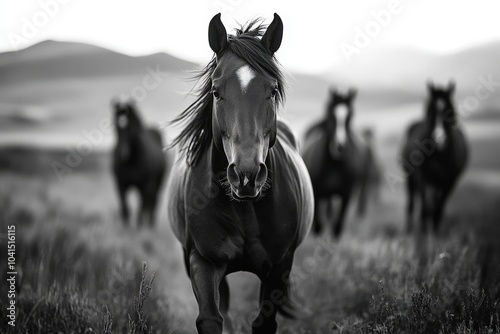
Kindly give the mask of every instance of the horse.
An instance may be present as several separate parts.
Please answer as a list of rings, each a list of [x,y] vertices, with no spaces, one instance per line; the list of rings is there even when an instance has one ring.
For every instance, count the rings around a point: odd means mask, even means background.
[[[180,148],[179,157],[174,165],[167,189],[169,218],[173,231],[183,248],[185,265],[199,308],[196,324],[198,334],[221,333],[223,329],[232,333],[232,325],[227,315],[229,304],[229,288],[226,276],[237,271],[246,271],[254,274],[261,280],[259,313],[252,323],[252,333],[275,333],[277,329],[276,313],[292,318],[301,315],[289,294],[291,268],[295,251],[309,232],[314,211],[312,186],[305,166],[299,154],[295,137],[288,126],[277,117],[277,109],[283,101],[285,92],[284,78],[274,55],[282,43],[283,25],[281,18],[276,13],[267,30],[259,18],[239,27],[234,35],[227,34],[219,13],[212,18],[209,25],[209,44],[215,55],[197,77],[201,83],[196,100],[174,120],[173,124],[182,123],[186,125],[172,144]]]
[[[407,171],[406,188],[408,198],[407,207],[407,231],[410,232],[413,228],[413,213],[417,195],[420,195],[421,214],[420,219],[422,233],[426,231],[429,219],[431,218],[433,230],[436,234],[439,227],[447,200],[464,170],[468,161],[468,148],[466,139],[459,123],[453,102],[453,97],[455,90],[455,81],[450,81],[448,87],[437,87],[432,82],[427,83],[429,96],[424,120],[411,124],[406,133],[406,139],[401,156],[403,161],[409,162],[411,166],[403,166]]]
[[[163,146],[161,134],[157,129],[144,127],[134,101],[120,102],[116,99],[112,103],[114,111],[114,123],[117,136],[117,142],[113,152],[113,158],[112,169],[119,197],[122,221],[125,225],[129,225],[130,213],[126,198],[127,191],[132,188],[136,188],[140,196],[140,207],[137,217],[137,223],[140,227],[145,220],[152,227],[155,223],[155,211],[160,190],[166,169],[166,159],[163,153]]]
[[[317,235],[321,234],[323,226],[320,220],[319,201],[327,201],[329,210],[331,212],[331,197],[340,197],[340,211],[334,223],[332,234],[337,239],[341,234],[348,206],[354,191],[358,188],[365,191],[367,158],[366,148],[363,144],[354,134],[351,126],[353,114],[353,101],[357,93],[355,89],[350,89],[345,95],[334,90],[330,89],[325,118],[312,126],[306,131],[302,156],[310,174],[314,190],[315,206],[315,212],[313,226],[313,233]],[[340,105],[346,105],[347,113],[341,114],[337,111]],[[360,201],[364,201],[367,197],[360,193]],[[359,207],[364,207],[364,203],[359,202]],[[364,213],[360,210],[359,214]]]

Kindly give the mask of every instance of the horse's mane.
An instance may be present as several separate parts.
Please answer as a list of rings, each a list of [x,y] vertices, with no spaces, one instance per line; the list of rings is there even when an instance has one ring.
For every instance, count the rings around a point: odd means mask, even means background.
[[[171,146],[180,145],[180,151],[184,154],[189,166],[195,166],[203,153],[207,150],[213,139],[212,126],[212,113],[213,101],[211,77],[217,65],[215,53],[210,62],[192,78],[200,84],[197,93],[197,99],[190,105],[177,117],[172,122],[173,124],[186,123],[185,127],[173,141]],[[259,40],[263,35],[267,26],[263,24],[263,19],[255,19],[239,27],[234,35],[228,35],[228,43],[219,56],[229,52],[248,63],[252,68],[260,73],[273,77],[278,81],[278,93],[275,99],[277,106],[284,101],[285,93],[285,81],[275,57],[270,55]]]

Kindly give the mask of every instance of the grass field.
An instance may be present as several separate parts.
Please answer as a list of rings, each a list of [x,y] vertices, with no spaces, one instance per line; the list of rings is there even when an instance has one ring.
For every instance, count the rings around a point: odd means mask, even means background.
[[[122,227],[117,214],[117,205],[106,153],[95,154],[86,158],[84,163],[60,183],[49,167],[51,161],[63,158],[58,151],[4,150],[0,156],[3,168],[0,175],[0,232],[5,234],[9,225],[16,225],[16,260],[19,288],[17,299],[18,314],[15,328],[6,325],[6,307],[1,307],[1,333],[109,333],[109,324],[113,333],[143,333],[131,327],[144,321],[134,309],[134,301],[138,296],[142,278],[141,270],[143,263],[147,262],[146,283],[156,273],[151,292],[140,309],[153,333],[193,333],[197,307],[183,266],[180,246],[171,233],[166,217],[164,197],[161,202],[158,223],[154,230]],[[292,277],[293,296],[304,312],[298,320],[279,319],[281,333],[500,333],[500,242],[500,188],[497,183],[480,181],[482,162],[494,159],[491,154],[478,154],[472,164],[473,170],[466,175],[450,201],[441,231],[437,236],[408,236],[403,233],[404,199],[401,184],[393,191],[384,186],[378,204],[372,204],[366,217],[358,220],[351,212],[345,233],[340,242],[334,242],[326,235],[321,238],[308,237],[297,252]],[[239,333],[249,333],[249,324],[257,312],[258,280],[250,274],[238,273],[229,276],[232,293],[230,315]],[[6,238],[1,238],[0,268],[6,268]],[[0,294],[1,305],[6,301],[6,285],[2,284]]]
[[[110,101],[113,97],[131,94],[136,89],[148,89],[138,102],[144,122],[156,126],[172,119],[193,101],[189,71],[197,66],[165,54],[131,57],[88,44],[46,41],[21,51],[0,55],[0,301],[0,333],[142,333],[195,333],[196,303],[183,265],[181,247],[172,234],[167,220],[165,198],[160,203],[158,224],[154,230],[123,227],[118,217],[118,204],[111,177],[108,151],[115,139],[113,131],[102,131],[102,142],[92,147],[94,151],[60,180],[55,175],[50,163],[65,161],[66,150],[87,139],[83,132],[101,130],[101,121],[111,119]],[[441,231],[437,236],[409,236],[404,233],[404,195],[402,182],[393,189],[385,185],[377,203],[372,203],[365,218],[359,219],[350,212],[345,233],[339,241],[309,236],[297,251],[292,275],[293,297],[304,312],[298,320],[279,319],[281,333],[500,333],[500,156],[498,152],[500,134],[499,89],[461,120],[470,143],[471,159],[468,170],[449,202]],[[497,76],[493,54],[499,54],[500,48],[495,44],[440,58],[403,48],[389,49],[375,57],[369,56],[348,66],[344,62],[324,76],[295,73],[286,73],[289,86],[286,107],[279,113],[300,134],[323,113],[329,88],[347,89],[350,83],[359,89],[353,126],[357,131],[367,126],[375,130],[378,155],[386,172],[397,172],[397,153],[401,147],[401,135],[408,123],[423,116],[426,79],[443,83],[454,77],[458,84],[456,103],[461,104],[477,91],[478,77]],[[259,284],[256,277],[245,272],[229,276],[231,288],[231,316],[238,333],[249,333],[250,322],[256,316]],[[16,225],[17,313],[16,327],[7,326],[7,228]],[[143,86],[152,69],[160,69],[162,74],[152,89]],[[168,126],[163,133],[166,142],[180,130]],[[148,293],[153,275],[152,290]]]

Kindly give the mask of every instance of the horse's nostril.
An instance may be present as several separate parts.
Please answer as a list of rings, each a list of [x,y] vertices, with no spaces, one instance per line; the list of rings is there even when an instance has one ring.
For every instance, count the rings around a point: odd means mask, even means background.
[[[267,168],[265,164],[261,163],[258,167],[258,171],[256,175],[255,182],[256,185],[260,185],[264,184],[267,179],[268,171],[267,173]]]
[[[227,169],[227,176],[229,183],[230,183],[234,186],[238,186],[240,182],[240,179],[238,171],[236,166],[233,162],[233,164],[229,165]]]

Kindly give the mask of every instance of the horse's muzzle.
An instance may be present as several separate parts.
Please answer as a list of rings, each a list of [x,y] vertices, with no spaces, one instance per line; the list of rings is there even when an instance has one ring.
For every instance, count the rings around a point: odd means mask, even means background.
[[[234,198],[242,200],[250,200],[258,198],[263,187],[266,182],[268,174],[267,168],[265,164],[261,163],[257,165],[251,170],[242,170],[232,162],[227,169],[227,178],[231,188]]]

